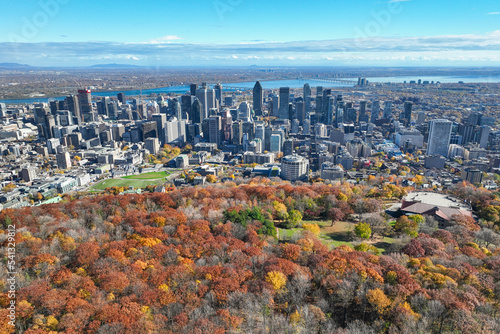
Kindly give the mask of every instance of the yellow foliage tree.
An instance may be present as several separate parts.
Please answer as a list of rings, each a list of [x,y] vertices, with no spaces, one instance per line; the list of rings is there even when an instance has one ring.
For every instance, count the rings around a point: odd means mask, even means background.
[[[316,224],[312,223],[310,224],[306,223],[304,224],[303,225],[303,229],[311,232],[317,236],[319,236],[320,232],[320,227]]]
[[[266,275],[266,279],[265,280],[277,291],[282,289],[286,284],[287,279],[285,275],[283,273],[276,271],[271,271]]]
[[[369,290],[367,294],[367,299],[370,304],[374,307],[377,312],[381,314],[385,312],[386,309],[390,306],[391,302],[390,300],[385,294],[382,290],[377,288],[378,289]]]

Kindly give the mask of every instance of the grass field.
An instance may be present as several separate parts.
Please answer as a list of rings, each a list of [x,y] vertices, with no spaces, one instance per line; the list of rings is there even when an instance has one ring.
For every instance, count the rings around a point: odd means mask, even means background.
[[[354,248],[352,240],[352,235],[354,232],[355,223],[347,222],[337,222],[331,227],[331,221],[304,221],[301,223],[311,223],[318,224],[321,230],[319,238],[324,244],[332,248],[344,245]],[[363,241],[363,242],[374,245],[382,254],[384,250],[397,240],[388,237],[380,238],[381,237]],[[280,228],[279,231],[280,240],[290,240],[296,234],[300,235],[302,228],[286,229]]]
[[[170,173],[165,171],[161,171],[163,172],[153,172],[136,175],[133,175],[122,177],[124,179],[143,180],[152,180],[161,179],[166,177],[170,175]]]
[[[89,189],[92,190],[97,190],[101,191],[107,188],[116,187],[129,187],[131,186],[135,188],[144,188],[150,185],[160,185],[164,183],[163,179],[151,180],[145,180],[123,179],[107,179],[109,180],[104,180],[96,184]]]

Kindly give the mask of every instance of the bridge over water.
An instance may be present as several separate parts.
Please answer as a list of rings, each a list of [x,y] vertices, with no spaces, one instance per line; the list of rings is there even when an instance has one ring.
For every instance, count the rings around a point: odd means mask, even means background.
[[[313,83],[317,82],[321,82],[327,84],[336,84],[349,85],[356,86],[358,83],[358,79],[350,78],[334,77],[336,78],[301,78],[293,79],[299,81],[304,81],[304,84],[309,82]],[[237,84],[233,85],[229,84],[230,85],[223,85],[223,90],[240,91],[248,91],[253,89],[253,84],[248,86],[239,85]],[[279,81],[283,81],[281,80],[270,80],[266,82]],[[267,80],[261,80],[261,83],[265,83]],[[215,86],[215,84],[208,85],[211,87]],[[286,87],[286,85],[282,85],[282,87]],[[280,87],[276,87],[276,89]],[[282,80],[285,81],[287,80]]]

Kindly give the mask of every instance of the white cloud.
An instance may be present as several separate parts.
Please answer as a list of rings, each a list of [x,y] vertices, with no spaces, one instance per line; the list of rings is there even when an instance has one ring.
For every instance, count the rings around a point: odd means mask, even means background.
[[[386,3],[391,3],[404,2],[408,2],[412,0],[390,0]]]
[[[154,44],[171,43],[172,41],[181,40],[182,40],[182,38],[176,35],[167,35],[165,36],[153,39],[145,43],[148,44]]]
[[[500,15],[500,12],[491,12],[489,13],[487,14],[489,15]]]

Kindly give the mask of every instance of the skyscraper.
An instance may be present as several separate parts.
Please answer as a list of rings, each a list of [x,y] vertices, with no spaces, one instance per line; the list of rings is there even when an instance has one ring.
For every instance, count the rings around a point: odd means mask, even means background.
[[[87,89],[82,89],[84,90],[78,90],[78,99],[80,107],[80,111],[82,115],[91,113],[92,111],[91,91]]]
[[[288,87],[281,87],[279,90],[279,99],[280,97],[279,104],[279,119],[289,119],[289,114],[290,92],[290,88]]]
[[[311,89],[309,84],[307,82],[305,85],[304,83],[303,93],[304,105],[304,109],[305,113],[309,113],[311,110]]]
[[[196,96],[196,91],[198,87],[198,85],[196,84],[190,84],[190,95],[195,96]]]
[[[202,120],[206,118],[208,118],[209,113],[208,112],[209,108],[208,107],[207,93],[208,95],[207,89],[203,88],[201,88],[196,90],[196,96],[200,103],[201,103],[203,112],[203,116]]]
[[[166,121],[166,114],[153,114],[152,117],[152,121],[156,122],[157,126],[157,130],[158,138],[160,143],[163,144],[165,143],[165,133],[164,128]]]
[[[253,107],[256,116],[261,116],[263,112],[263,89],[261,83],[257,81],[253,89]]]
[[[215,95],[215,99],[217,102],[217,106],[221,106],[222,104],[222,99],[223,89],[221,84],[219,83],[214,86]]]
[[[220,148],[221,142],[221,136],[222,126],[221,117],[219,116],[210,116],[209,121],[209,139],[210,143],[216,143],[218,148]]]
[[[403,111],[400,116],[400,121],[402,121],[403,122],[405,126],[409,126],[411,122],[412,113],[412,109],[413,103],[409,101],[407,101],[404,103],[404,107]]]
[[[117,94],[118,102],[119,100],[122,104],[126,104],[126,97],[124,93],[121,92]]]
[[[281,151],[281,136],[278,134],[272,134],[270,138],[270,151],[280,153]]]
[[[379,118],[380,110],[380,102],[379,100],[376,100],[372,101],[372,106],[371,117],[370,122],[373,123]]]
[[[366,111],[367,101],[363,101],[365,100],[361,101],[360,100],[359,118],[359,122],[367,122],[368,119],[366,115]]]
[[[81,124],[82,119],[80,109],[78,98],[78,96],[74,95],[67,95],[66,100],[69,111],[77,118],[78,122],[74,123]]]
[[[392,116],[392,102],[390,101],[385,101],[384,108],[383,119],[390,119]]]
[[[203,106],[198,98],[195,98],[195,100],[192,105],[191,110],[190,120],[191,120],[193,124],[201,124],[204,118],[204,113]]]
[[[438,155],[447,156],[452,131],[452,127],[453,123],[451,121],[442,119],[439,119],[430,121],[429,130],[429,134],[427,151],[427,155]]]

